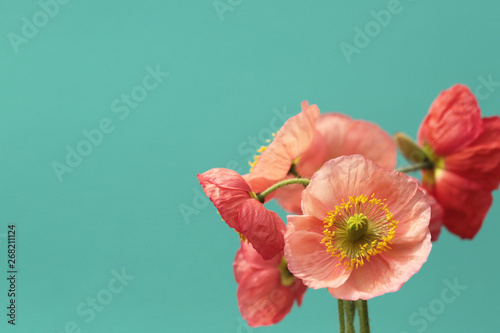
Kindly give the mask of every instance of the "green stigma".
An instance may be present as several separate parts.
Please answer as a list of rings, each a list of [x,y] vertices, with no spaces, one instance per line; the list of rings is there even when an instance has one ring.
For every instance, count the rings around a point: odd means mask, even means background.
[[[366,234],[368,229],[368,220],[365,215],[360,213],[361,214],[355,214],[348,219],[347,224],[347,239],[352,242],[354,242],[358,240]]]

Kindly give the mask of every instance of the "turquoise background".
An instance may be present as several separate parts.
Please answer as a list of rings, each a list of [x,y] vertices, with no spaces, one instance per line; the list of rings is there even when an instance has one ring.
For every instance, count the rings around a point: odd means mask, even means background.
[[[239,243],[235,234],[219,218],[214,207],[202,197],[195,175],[214,167],[230,167],[245,174],[253,154],[252,137],[260,144],[284,122],[280,117],[297,114],[302,99],[317,104],[322,112],[337,111],[378,123],[391,134],[400,130],[414,137],[428,107],[440,91],[460,82],[481,93],[480,104],[484,116],[499,114],[500,87],[483,81],[500,82],[500,5],[493,1],[458,1],[402,0],[398,6],[390,1],[269,1],[221,0],[225,11],[218,13],[212,1],[49,1],[0,1],[0,187],[0,276],[7,276],[6,234],[9,223],[17,225],[17,326],[7,325],[7,279],[0,279],[0,332],[273,332],[335,332],[338,326],[335,300],[324,290],[308,290],[301,308],[295,308],[280,324],[267,328],[249,329],[239,315],[232,264]],[[498,247],[500,196],[494,192],[495,201],[481,231],[473,241],[462,241],[444,230],[424,267],[398,291],[369,301],[372,332],[491,332],[498,321],[499,272]],[[371,11],[378,12],[394,5],[398,12],[357,52],[346,58],[340,43],[354,45],[355,29],[375,28]],[[447,283],[456,280],[467,288],[431,320],[412,324],[409,318],[423,307],[436,306]],[[83,132],[98,128],[103,120],[109,133],[93,137],[97,145],[79,147],[91,151],[58,179],[53,163],[66,164],[67,146],[74,150],[86,138]],[[133,93],[141,100],[132,108],[120,99]],[[85,303],[96,296],[106,303],[97,311]],[[147,91],[141,87],[149,71],[161,71],[156,81],[146,78]],[[124,269],[128,279],[121,286],[113,277]]]

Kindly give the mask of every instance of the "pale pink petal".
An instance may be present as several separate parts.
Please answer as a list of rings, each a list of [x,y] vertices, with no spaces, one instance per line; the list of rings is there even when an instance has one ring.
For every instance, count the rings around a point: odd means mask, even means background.
[[[268,179],[271,184],[285,178],[289,171],[292,164],[293,160],[301,156],[310,145],[314,138],[316,120],[319,115],[319,110],[316,105],[309,106],[297,115],[287,120],[274,139],[265,150],[261,154],[256,164],[250,174],[250,181],[254,178],[261,178]],[[259,192],[265,189],[259,187],[253,189]]]
[[[315,132],[315,124],[320,112],[316,105],[310,105],[297,115],[289,119],[278,132],[273,142],[276,141],[280,142],[286,147],[291,159],[295,159],[303,154],[305,150],[309,147],[313,139]]]
[[[325,139],[317,130],[313,140],[313,141],[309,147],[302,155],[296,167],[296,169],[299,175],[304,178],[310,178],[329,158],[329,148]]]
[[[285,224],[275,212],[267,210],[261,203],[256,200],[247,200],[240,209],[238,218],[240,222],[238,231],[244,235],[252,245],[257,252],[262,255],[263,258],[267,260],[271,259],[283,250],[284,246],[284,240],[283,235],[285,231]]]
[[[364,189],[365,183],[373,172],[380,169],[378,165],[360,155],[352,155],[339,157],[325,163],[320,170],[313,175],[310,185],[304,191],[302,197],[302,210],[304,215],[309,215],[314,216],[320,220],[324,220],[328,212],[334,209],[335,206],[340,204],[342,200],[347,201],[349,196],[358,196],[362,194],[368,195]]]
[[[342,284],[348,277],[351,270],[346,270],[346,266],[342,265],[336,265],[340,262],[336,257],[332,257],[330,253],[326,252],[327,247],[319,242],[324,238],[322,222],[311,216],[288,216],[287,231],[285,235],[285,254],[288,264],[288,268],[292,274],[303,281],[307,286],[315,289],[327,287],[336,287]]]
[[[337,157],[343,155],[342,151],[345,137],[349,125],[354,121],[346,115],[338,113],[328,112],[330,113],[321,114],[318,119],[316,124],[316,128],[318,132],[324,139],[328,148],[328,157],[329,159]]]
[[[418,141],[421,146],[429,144],[435,153],[440,156],[444,156],[460,150],[468,145],[472,142],[479,136],[483,129],[480,111],[477,101],[475,97],[468,87],[458,84],[442,92],[436,99],[431,106],[427,115],[421,125],[418,134]]]
[[[393,248],[370,258],[370,262],[365,262],[364,265],[353,270],[348,280],[342,285],[337,288],[329,288],[328,290],[335,298],[347,300],[368,299],[390,292],[394,292],[400,289],[403,284],[412,276],[419,271],[422,265],[426,262],[432,246],[430,240],[430,233],[427,231],[424,242],[408,243],[401,245],[394,245]]]
[[[250,173],[248,181],[252,186],[255,192],[262,192],[270,186],[286,177],[291,166],[293,158],[290,157],[286,147],[281,142],[274,140],[260,156],[256,164]],[[254,179],[260,179],[257,181]]]
[[[382,167],[392,169],[396,166],[397,160],[397,151],[396,146],[391,136],[383,130],[377,125],[373,123],[361,120],[354,120],[349,126],[346,131],[342,147],[342,155],[361,154],[367,158],[375,162]]]
[[[365,195],[369,197],[374,194],[377,199],[385,200],[389,211],[393,214],[394,220],[399,222],[396,231],[396,236],[393,240],[393,243],[421,241],[427,233],[431,214],[430,208],[424,193],[419,187],[416,180],[394,170],[380,169],[371,175],[369,180],[365,184],[366,191]]]

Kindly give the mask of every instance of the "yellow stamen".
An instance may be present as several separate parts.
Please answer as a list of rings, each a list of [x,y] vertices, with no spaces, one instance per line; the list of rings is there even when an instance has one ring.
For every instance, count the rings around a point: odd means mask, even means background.
[[[365,264],[365,259],[369,262],[371,257],[390,249],[391,242],[395,235],[398,222],[394,220],[393,215],[388,209],[385,199],[383,200],[377,199],[373,193],[370,198],[364,195],[355,197],[349,196],[347,202],[343,201],[328,213],[324,221],[324,238],[321,242],[327,247],[326,251],[339,259],[339,264],[347,265],[346,269],[357,268]]]
[[[252,162],[248,162],[248,163],[250,167],[250,173],[256,165],[261,154],[262,153],[267,149],[267,146],[261,146],[257,151],[258,154],[254,155],[254,159]],[[270,139],[267,139],[266,142],[269,143],[273,140]],[[275,138],[276,133],[272,133],[273,139]]]

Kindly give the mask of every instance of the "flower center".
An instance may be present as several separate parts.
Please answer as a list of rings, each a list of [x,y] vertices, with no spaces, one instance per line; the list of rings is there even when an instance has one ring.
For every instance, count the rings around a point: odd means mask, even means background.
[[[359,214],[355,214],[351,216],[347,222],[346,229],[347,237],[349,241],[354,242],[358,240],[363,237],[366,233],[368,229],[368,219],[361,213]]]
[[[279,271],[280,269],[281,279],[281,284],[284,286],[290,286],[294,283],[295,279],[295,277],[289,270],[288,271],[286,258],[283,256],[281,261],[279,265],[278,266]]]
[[[339,258],[339,264],[343,264],[348,267],[345,269],[356,268],[363,265],[365,259],[370,262],[370,257],[390,249],[391,241],[395,236],[398,221],[395,221],[384,200],[377,199],[373,193],[370,198],[364,195],[355,197],[349,196],[346,203],[343,199],[341,204],[335,207],[332,211],[328,212],[324,222],[324,238],[321,242],[327,247],[326,251],[335,257]]]

